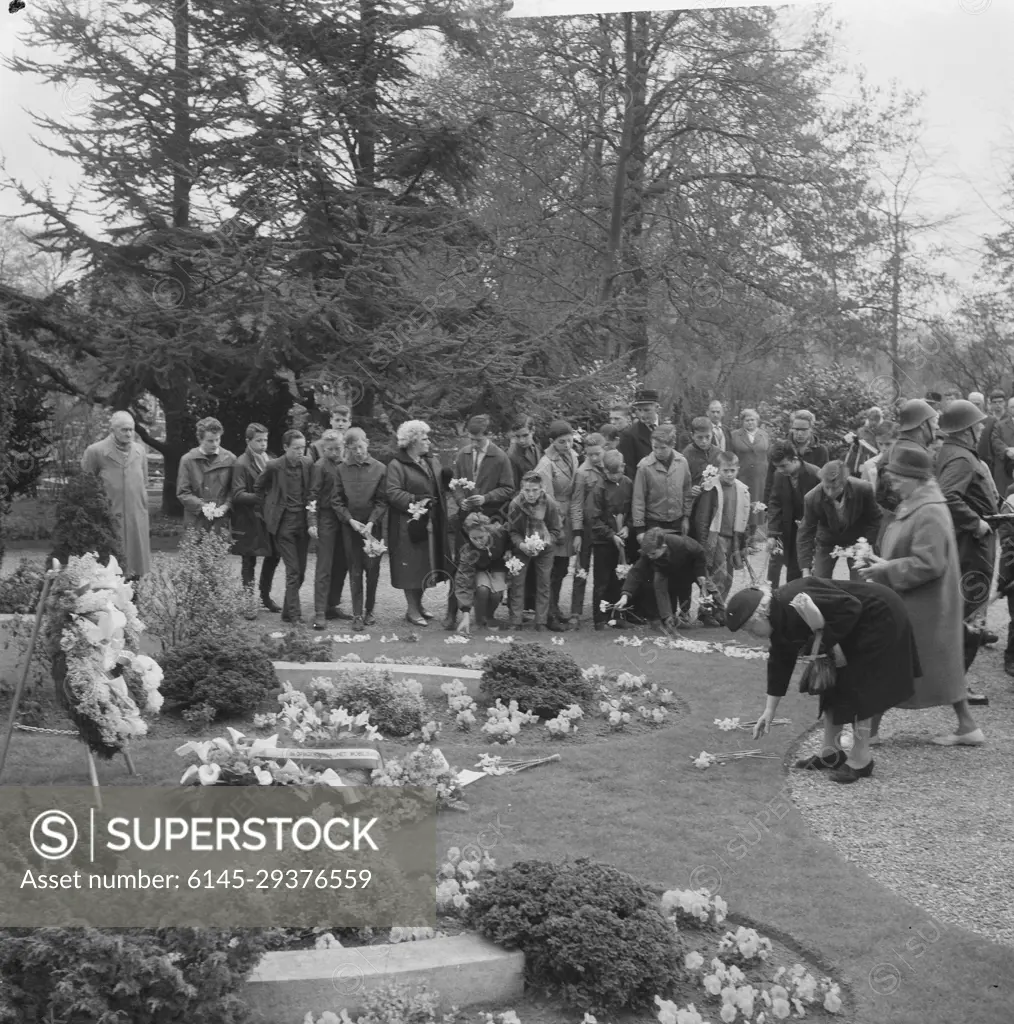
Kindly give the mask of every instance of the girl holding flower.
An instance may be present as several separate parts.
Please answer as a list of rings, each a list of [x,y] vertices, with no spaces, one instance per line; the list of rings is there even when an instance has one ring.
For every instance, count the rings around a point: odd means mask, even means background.
[[[455,578],[454,589],[459,608],[464,614],[458,631],[469,632],[468,618],[474,613],[475,626],[483,629],[491,619],[507,591],[507,571],[505,560],[509,553],[510,540],[506,528],[481,513],[472,512],[465,519],[463,525],[466,540],[459,553],[457,574]]]

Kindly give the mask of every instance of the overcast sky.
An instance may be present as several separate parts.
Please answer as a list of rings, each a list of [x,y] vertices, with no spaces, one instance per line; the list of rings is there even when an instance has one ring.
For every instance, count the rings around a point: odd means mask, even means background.
[[[894,78],[907,88],[927,93],[923,108],[929,125],[925,143],[930,152],[939,156],[935,176],[925,191],[933,216],[962,213],[961,223],[948,229],[942,240],[960,248],[961,257],[947,268],[967,281],[975,267],[978,237],[999,228],[998,209],[1004,177],[1005,154],[1014,154],[1010,116],[1014,85],[1014,63],[1010,51],[1014,35],[1014,5],[998,0],[842,0],[831,8],[844,25],[839,39],[841,57],[866,68],[871,81],[886,86]],[[67,196],[76,182],[74,164],[54,158],[30,140],[34,130],[27,111],[34,110],[56,117],[83,109],[82,94],[30,81],[0,67],[0,148],[8,174],[38,191],[48,179],[58,200]],[[676,4],[601,0],[516,0],[513,15],[619,11],[633,7],[663,10]],[[14,16],[1,12],[4,29],[0,54],[26,53],[21,37],[33,14],[32,0]],[[808,0],[803,0],[783,13],[787,24],[800,23],[810,16]],[[15,195],[0,192],[0,215],[21,213]],[[731,6],[718,0],[693,0],[684,6]],[[82,219],[82,223],[94,230],[99,224]],[[81,0],[83,6],[100,0]]]

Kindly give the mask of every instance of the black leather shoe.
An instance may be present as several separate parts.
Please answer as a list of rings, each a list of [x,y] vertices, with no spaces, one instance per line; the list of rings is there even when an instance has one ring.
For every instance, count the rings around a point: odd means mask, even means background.
[[[841,767],[828,773],[829,778],[837,783],[844,784],[849,784],[857,781],[862,778],[870,778],[873,772],[874,762],[870,761],[867,765],[859,769],[854,768],[846,763]]]
[[[346,620],[351,621],[354,617],[339,608],[341,607],[333,606],[326,610],[326,618],[330,620]]]
[[[282,611],[282,607],[277,604],[268,596],[262,596],[262,606],[272,613],[278,613]]]
[[[816,755],[796,761],[794,765],[795,769],[814,771],[830,771],[839,769],[846,764],[847,756],[844,751],[837,751],[828,756]]]
[[[366,612],[363,620],[363,624],[368,627],[376,625],[376,620],[372,612]]]

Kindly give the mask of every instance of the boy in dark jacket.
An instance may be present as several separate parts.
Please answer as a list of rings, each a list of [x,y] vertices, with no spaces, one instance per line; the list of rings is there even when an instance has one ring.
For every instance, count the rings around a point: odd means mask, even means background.
[[[546,631],[550,600],[551,578],[555,547],[563,537],[563,524],[555,502],[551,501],[546,494],[540,476],[532,471],[524,476],[520,493],[510,502],[507,512],[507,525],[514,554],[523,564],[521,571],[514,576],[510,585],[510,616],[506,629],[512,631],[522,629],[525,580],[530,570],[536,572],[536,599],[535,628],[537,632]],[[528,547],[528,537],[537,536],[547,545],[537,552]]]
[[[464,519],[463,528],[466,539],[460,550],[454,588],[458,606],[463,615],[457,631],[468,634],[473,617],[477,628],[486,628],[507,591],[507,572],[505,560],[510,551],[510,540],[506,528],[481,513],[471,513]]]
[[[618,451],[607,451],[603,458],[604,480],[593,489],[589,502],[589,523],[594,554],[593,569],[593,616],[594,628],[599,631],[604,630],[609,614],[600,610],[603,601],[613,604],[619,599],[623,584],[615,573],[621,559],[628,564],[636,560],[636,549],[630,524],[633,483],[624,473],[625,466],[622,454]]]

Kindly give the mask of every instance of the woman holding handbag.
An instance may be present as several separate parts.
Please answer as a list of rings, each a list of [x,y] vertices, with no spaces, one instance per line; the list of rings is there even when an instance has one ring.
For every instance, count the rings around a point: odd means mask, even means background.
[[[795,767],[807,770],[828,770],[834,782],[849,783],[872,776],[873,764],[869,743],[871,719],[913,697],[915,676],[922,675],[913,632],[903,600],[889,588],[873,583],[835,581],[809,577],[791,582],[771,593],[753,587],[740,591],[727,603],[726,624],[733,633],[742,627],[756,637],[770,639],[768,666],[767,704],[755,727],[754,738],[768,732],[781,698],[785,695],[801,655],[806,658],[800,689],[820,696],[819,712],[824,718],[824,739],[821,754],[797,762]],[[842,726],[853,723],[854,743],[847,756],[839,744]]]
[[[397,432],[398,449],[388,465],[386,482],[389,516],[387,533],[392,588],[405,591],[407,606],[406,620],[414,626],[426,626],[433,615],[423,608],[422,599],[425,588],[441,582],[453,582],[454,565],[447,557],[446,500],[440,461],[430,453],[429,427],[425,422],[413,420],[402,423]]]

